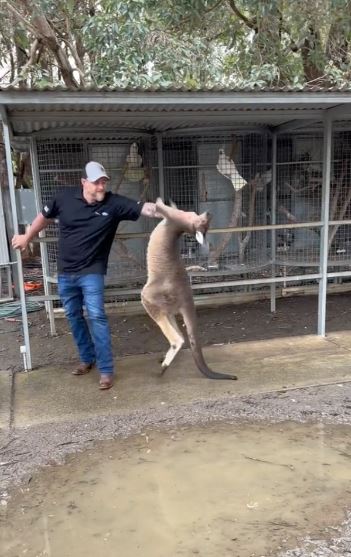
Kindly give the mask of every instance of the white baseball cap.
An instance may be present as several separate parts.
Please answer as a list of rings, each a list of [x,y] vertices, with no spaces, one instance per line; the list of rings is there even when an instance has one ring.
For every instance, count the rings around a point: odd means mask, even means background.
[[[97,162],[91,161],[86,164],[85,169],[86,177],[90,182],[94,182],[98,180],[103,177],[110,179],[106,172],[105,168],[99,163]]]

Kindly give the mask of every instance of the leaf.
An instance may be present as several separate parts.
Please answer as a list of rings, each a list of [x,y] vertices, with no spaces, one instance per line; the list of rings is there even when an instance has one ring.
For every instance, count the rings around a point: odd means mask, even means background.
[[[68,0],[64,1],[39,0],[36,4],[46,15],[60,45],[67,44],[66,20],[68,15],[74,43],[79,44],[84,52],[84,72],[88,82],[96,81],[98,85],[123,86],[128,83],[137,86],[172,84],[183,84],[189,87],[208,86],[259,87],[286,84],[301,88],[307,79],[306,60],[302,58],[303,45],[308,44],[307,57],[308,63],[318,70],[330,82],[340,85],[347,85],[351,67],[348,42],[351,38],[351,18],[347,0],[296,0],[292,2],[274,0],[245,2],[237,0],[236,5],[245,17],[257,22],[256,32],[232,11],[227,1],[209,0],[98,0],[92,13],[85,0]],[[34,39],[32,32],[19,23],[5,2],[0,4],[0,61],[3,67],[11,67],[11,55],[14,65],[18,63],[13,54],[13,42],[26,53]],[[31,69],[28,82],[40,86],[59,82],[54,55],[44,43],[38,65]],[[25,21],[31,22],[32,16],[28,3],[20,2],[14,4]],[[327,44],[332,44],[335,49],[327,49]],[[14,67],[14,75],[18,75],[18,68]],[[310,36],[312,27],[316,37]],[[339,55],[328,52],[341,53],[344,48],[344,54]]]

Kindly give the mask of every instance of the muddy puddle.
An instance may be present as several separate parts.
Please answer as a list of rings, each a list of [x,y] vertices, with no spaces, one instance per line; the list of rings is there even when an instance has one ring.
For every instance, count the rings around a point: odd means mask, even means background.
[[[1,557],[37,556],[64,557],[102,556],[107,557],[171,557],[175,556],[230,557],[268,556],[297,545],[305,535],[322,539],[333,535],[328,529],[343,522],[346,508],[351,508],[351,440],[347,426],[301,425],[286,423],[277,425],[235,425],[215,424],[201,428],[185,428],[169,431],[146,431],[130,439],[102,442],[92,450],[69,457],[65,465],[46,468],[33,477],[30,483],[13,493],[6,507],[0,508]]]

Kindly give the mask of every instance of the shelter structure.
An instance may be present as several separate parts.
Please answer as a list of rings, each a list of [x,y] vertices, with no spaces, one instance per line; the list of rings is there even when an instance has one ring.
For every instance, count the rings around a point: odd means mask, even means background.
[[[45,202],[58,192],[79,184],[83,167],[88,160],[97,160],[105,166],[111,177],[111,190],[140,200],[171,199],[181,208],[199,211],[208,210],[213,215],[209,253],[205,253],[189,238],[183,238],[182,253],[189,272],[196,298],[229,300],[251,296],[269,296],[271,308],[275,312],[277,295],[292,290],[318,291],[318,335],[326,334],[326,290],[347,289],[351,274],[351,92],[330,89],[301,91],[288,90],[238,91],[219,89],[189,91],[175,89],[143,90],[138,89],[69,91],[58,89],[36,91],[7,89],[0,91],[0,107],[8,175],[8,234],[18,231],[29,205],[38,211]],[[145,256],[148,236],[155,223],[142,219],[136,223],[121,224],[112,249],[106,284],[106,302],[115,306],[121,303],[132,306],[146,279]],[[4,232],[0,244],[0,268],[3,283],[10,282],[10,271],[17,271],[24,333],[23,356],[25,369],[32,368],[26,304],[34,300],[44,301],[53,335],[55,331],[55,315],[59,308],[56,289],[57,223],[53,223],[40,237],[43,284],[43,291],[39,296],[25,292],[23,263],[19,252],[10,254]],[[13,149],[30,150],[33,179],[33,201],[24,199],[28,191],[17,192],[11,158]],[[4,208],[5,185],[1,183],[0,218]]]

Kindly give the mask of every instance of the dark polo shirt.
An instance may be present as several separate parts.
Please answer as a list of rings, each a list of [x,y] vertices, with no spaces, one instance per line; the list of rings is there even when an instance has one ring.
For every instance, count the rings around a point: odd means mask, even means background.
[[[58,273],[81,274],[87,274],[91,273],[106,274],[108,259],[112,244],[119,222],[126,220],[136,221],[140,215],[143,204],[123,196],[107,192],[103,201],[88,205],[82,194],[82,188],[78,190],[72,189],[63,193],[59,194],[43,207],[42,212],[43,216],[48,219],[59,219],[58,268]]]

